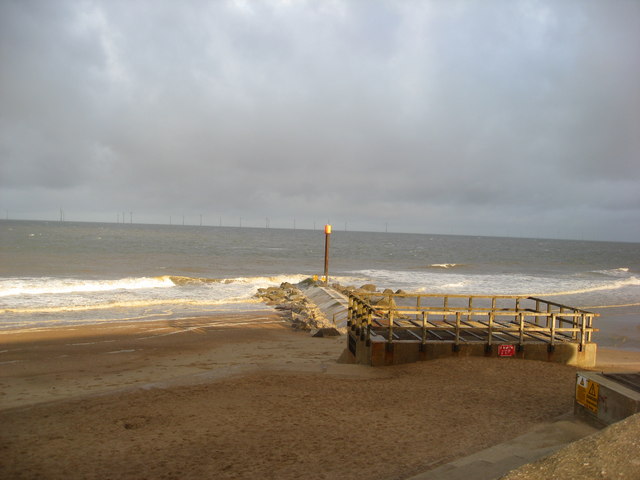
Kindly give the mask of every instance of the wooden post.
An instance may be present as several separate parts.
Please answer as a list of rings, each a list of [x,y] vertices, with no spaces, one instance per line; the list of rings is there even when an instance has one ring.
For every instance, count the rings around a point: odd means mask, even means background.
[[[422,345],[426,345],[427,330],[426,326],[427,322],[427,315],[428,315],[426,311],[422,311]]]
[[[519,342],[520,346],[522,346],[524,342],[524,315],[522,312],[518,313],[519,321]]]
[[[493,311],[489,313],[489,321],[488,340],[488,346],[492,346],[493,323],[494,321],[494,313]]]
[[[325,250],[324,265],[324,269],[325,285],[328,285],[329,258],[329,250],[331,230],[331,225],[327,224],[325,227]]]

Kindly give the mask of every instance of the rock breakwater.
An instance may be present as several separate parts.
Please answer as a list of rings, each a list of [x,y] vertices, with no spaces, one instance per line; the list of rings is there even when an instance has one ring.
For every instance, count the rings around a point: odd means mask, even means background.
[[[315,284],[314,280],[308,279],[296,285],[285,282],[278,287],[260,288],[255,296],[260,299],[268,305],[274,306],[278,310],[285,320],[289,321],[292,327],[297,330],[311,331],[334,327],[333,323],[329,320],[316,305],[307,298],[301,289]]]

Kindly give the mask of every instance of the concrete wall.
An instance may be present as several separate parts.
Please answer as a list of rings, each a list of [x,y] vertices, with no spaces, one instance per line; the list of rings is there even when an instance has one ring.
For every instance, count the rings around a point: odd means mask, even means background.
[[[636,413],[640,412],[640,393],[630,389],[618,383],[614,380],[605,377],[599,373],[582,371],[577,373],[576,392],[576,399],[574,403],[574,413],[578,416],[598,426],[609,425]],[[579,383],[581,377],[590,382],[597,384],[597,400],[590,403],[591,408],[584,404],[580,404],[578,399]]]
[[[406,341],[396,341],[390,344],[383,341],[372,341],[370,347],[352,331],[348,331],[348,343],[357,363],[375,366],[400,364],[440,358],[478,356],[498,357],[497,345],[488,350],[485,344],[460,344],[456,350],[453,343],[443,342],[434,342],[426,343],[422,349],[420,342]],[[521,350],[515,352],[514,358],[555,362],[585,368],[595,367],[597,345],[593,343],[587,344],[583,351],[579,351],[579,345],[571,343],[557,344],[551,352],[547,343],[536,344],[528,342]]]

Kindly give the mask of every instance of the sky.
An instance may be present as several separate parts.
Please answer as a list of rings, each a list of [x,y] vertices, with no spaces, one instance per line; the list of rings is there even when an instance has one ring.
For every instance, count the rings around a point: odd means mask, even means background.
[[[0,0],[0,218],[58,220],[88,221],[162,223],[319,229],[329,221],[335,229],[623,241],[640,242],[640,0],[424,0],[288,0],[182,1],[143,0]]]

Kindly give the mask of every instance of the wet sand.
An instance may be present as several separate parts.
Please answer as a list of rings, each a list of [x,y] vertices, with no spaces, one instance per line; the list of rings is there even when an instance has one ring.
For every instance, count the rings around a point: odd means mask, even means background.
[[[576,368],[556,364],[495,358],[455,358],[390,367],[373,368],[336,362],[345,348],[345,338],[312,338],[306,333],[293,332],[276,314],[259,312],[162,322],[109,324],[18,333],[0,332],[0,478],[195,478],[293,478],[401,479],[522,434],[534,426],[572,411]],[[626,368],[640,370],[640,353],[608,351],[602,357],[611,368],[623,362]]]

